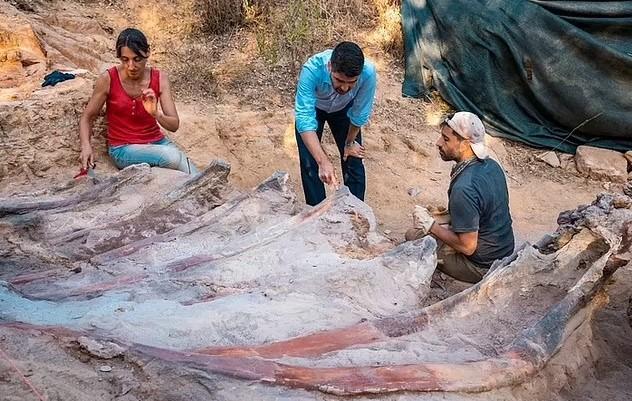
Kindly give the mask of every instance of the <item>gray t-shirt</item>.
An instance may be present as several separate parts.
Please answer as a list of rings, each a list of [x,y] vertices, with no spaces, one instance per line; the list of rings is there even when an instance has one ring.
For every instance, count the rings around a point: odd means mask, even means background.
[[[464,169],[452,182],[448,191],[449,203],[449,209],[452,230],[457,233],[464,233],[478,231],[478,244],[475,253],[467,258],[482,267],[490,267],[493,261],[510,255],[514,248],[514,238],[508,202],[508,191],[504,174],[499,164],[492,159],[483,159],[473,163]]]

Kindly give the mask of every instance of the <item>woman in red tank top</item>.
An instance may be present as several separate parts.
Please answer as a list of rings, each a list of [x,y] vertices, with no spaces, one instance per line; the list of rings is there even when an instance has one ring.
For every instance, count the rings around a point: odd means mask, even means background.
[[[155,166],[175,169],[192,174],[198,172],[186,155],[164,136],[160,126],[175,133],[179,126],[179,119],[171,91],[167,75],[146,65],[150,52],[150,47],[144,34],[137,29],[129,28],[120,32],[116,45],[117,56],[121,62],[118,66],[112,67],[98,77],[93,93],[80,120],[81,162],[84,169],[93,165],[93,153],[90,141],[93,122],[105,103],[108,126],[108,152],[117,167],[123,168],[132,164],[147,163],[151,166]]]

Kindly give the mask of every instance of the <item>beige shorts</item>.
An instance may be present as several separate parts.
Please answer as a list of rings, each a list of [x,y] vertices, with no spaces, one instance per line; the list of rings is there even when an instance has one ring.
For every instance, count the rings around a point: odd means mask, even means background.
[[[480,267],[469,259],[463,254],[456,251],[452,248],[444,244],[442,244],[437,253],[438,260],[437,263],[437,268],[442,272],[460,281],[471,283],[478,283],[483,277],[489,269]]]
[[[437,268],[442,272],[460,281],[471,283],[476,283],[480,281],[489,269],[480,267],[469,259],[463,254],[437,240],[439,248],[437,252]],[[422,232],[416,229],[409,229],[404,236],[408,242],[423,237]]]

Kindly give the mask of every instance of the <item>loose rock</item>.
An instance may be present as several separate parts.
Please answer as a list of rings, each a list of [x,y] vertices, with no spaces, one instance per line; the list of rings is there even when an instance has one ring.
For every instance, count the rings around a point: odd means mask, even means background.
[[[560,167],[565,170],[575,170],[575,165],[573,157],[573,155],[567,154],[559,154],[558,156],[560,163]]]
[[[103,359],[111,359],[122,354],[125,350],[120,346],[111,342],[102,342],[86,337],[79,337],[78,340],[81,347],[90,354]]]
[[[420,194],[423,191],[417,187],[410,187],[407,192],[409,196],[413,197],[413,198]]]
[[[537,159],[551,166],[556,168],[562,166],[558,157],[554,152],[549,151],[544,153],[537,156]]]
[[[605,180],[609,180],[615,182],[626,182],[628,176],[627,167],[627,159],[620,153],[615,151],[587,146],[578,146],[575,158],[577,170],[581,173],[592,178]]]

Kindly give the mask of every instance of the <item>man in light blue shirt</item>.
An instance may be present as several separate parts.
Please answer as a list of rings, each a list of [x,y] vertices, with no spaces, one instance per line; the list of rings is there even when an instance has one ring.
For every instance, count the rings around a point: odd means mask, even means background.
[[[298,83],[295,101],[296,136],[298,147],[302,182],[307,204],[316,205],[325,199],[324,183],[338,187],[338,180],[333,166],[320,144],[325,122],[329,125],[340,153],[344,185],[348,186],[351,193],[363,201],[366,185],[365,169],[362,160],[365,154],[365,149],[362,144],[361,129],[368,121],[372,111],[377,81],[376,71],[373,63],[365,62],[363,52],[357,44],[350,42],[341,42],[332,50],[327,50],[312,56],[303,66]]]

